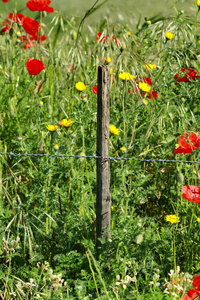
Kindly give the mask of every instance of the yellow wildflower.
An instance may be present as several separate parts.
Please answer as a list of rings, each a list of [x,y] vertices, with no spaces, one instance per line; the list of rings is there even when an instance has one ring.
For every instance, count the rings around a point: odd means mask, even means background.
[[[200,0],[197,0],[197,6],[200,7]]]
[[[42,99],[39,103],[40,106],[43,106],[43,102]]]
[[[148,100],[144,99],[142,101],[144,105],[147,105],[148,104]]]
[[[168,221],[173,224],[174,223],[176,223],[180,222],[180,218],[178,216],[174,215],[166,215],[165,219],[167,220],[165,221]]]
[[[174,34],[170,32],[166,32],[166,34],[165,35],[168,40],[172,39],[174,36]]]
[[[61,121],[61,125],[65,127],[69,127],[71,124],[75,122],[76,121],[73,121],[69,119],[70,120],[64,119]]]
[[[19,31],[18,31],[15,33],[19,36],[21,36],[21,32]]]
[[[147,20],[147,23],[150,24],[151,24],[151,20]]]
[[[56,125],[49,125],[46,127],[48,131],[52,132],[57,131],[55,130],[59,127]]]
[[[110,63],[111,62],[111,58],[109,56],[107,59],[106,57],[106,62]]]
[[[127,80],[128,81],[134,78],[135,78],[135,76],[130,74],[130,73],[127,72],[123,72],[119,74],[119,78],[123,80]]]
[[[139,82],[139,87],[142,91],[146,92],[150,92],[151,91],[151,87],[146,83],[142,82]]]
[[[197,220],[200,224],[200,218],[197,218]]]
[[[120,130],[115,127],[114,125],[110,125],[109,127],[109,131],[114,134],[117,135],[121,134],[120,133]]]
[[[148,64],[144,66],[147,70],[156,70],[157,68],[158,67],[154,64]]]
[[[127,152],[126,146],[125,148],[124,146],[120,148],[120,150],[125,152],[126,150]]]
[[[111,75],[115,75],[114,71],[113,73],[113,68],[109,68],[110,74]]]
[[[119,213],[120,211],[119,209],[118,211],[116,204],[115,206],[111,206],[111,211],[117,210],[115,212],[115,213]]]
[[[82,91],[86,89],[86,87],[84,83],[83,82],[79,82],[77,83],[76,84],[76,88],[78,91]]]
[[[59,149],[59,145],[57,144],[55,144],[54,149],[58,150]]]

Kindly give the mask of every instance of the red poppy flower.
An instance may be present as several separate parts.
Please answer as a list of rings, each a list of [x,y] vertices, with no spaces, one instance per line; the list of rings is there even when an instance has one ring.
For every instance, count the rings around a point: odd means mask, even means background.
[[[20,23],[22,19],[24,16],[20,13],[15,13],[17,14],[11,13],[8,15],[8,19],[15,22]]]
[[[6,3],[10,0],[1,0],[5,3]]]
[[[193,275],[193,279],[192,284],[195,289],[190,289],[181,299],[181,300],[185,300],[200,299],[200,275]],[[198,298],[196,297],[199,296]]]
[[[150,93],[149,91],[147,98],[152,99],[153,98],[154,99],[158,97],[158,95],[153,89]]]
[[[190,132],[185,132],[180,136],[178,141],[179,147],[176,149],[174,151],[175,154],[188,154],[193,152],[193,150],[196,150],[200,145],[200,136],[198,136],[193,132],[188,131]]]
[[[143,82],[147,83],[148,85],[152,85],[152,82],[150,78],[149,77],[145,77],[144,79],[143,77]]]
[[[32,11],[45,11],[49,13],[53,13],[54,9],[53,7],[49,7],[49,6],[51,2],[50,0],[29,0],[26,5],[29,10]]]
[[[182,68],[181,71],[186,73],[186,76],[193,80],[195,80],[195,79],[200,77],[198,76],[196,76],[197,71],[191,68],[185,69],[186,68]]]
[[[181,71],[182,72],[186,74],[184,76],[179,78],[180,75],[178,74],[175,75],[174,78],[177,82],[175,82],[175,85],[179,84],[179,82],[191,82],[191,80],[195,80],[195,79],[200,77],[198,76],[196,76],[197,71],[191,68],[185,69],[186,68],[182,68]]]
[[[0,34],[3,34],[10,29],[9,28],[8,26],[4,26],[0,31]]]
[[[182,197],[187,200],[195,203],[200,204],[200,186],[187,185],[182,187]]]
[[[36,36],[37,35],[39,30],[40,30],[39,24],[40,23],[32,18],[26,16],[22,18],[21,21],[22,26],[26,32],[27,33],[32,36]]]
[[[138,92],[138,90],[137,86],[134,86],[133,92],[134,94]]]
[[[193,275],[193,280],[192,284],[195,288],[200,290],[200,275]]]
[[[18,39],[20,43],[20,46],[25,49],[30,48],[36,45],[35,43],[34,43],[24,35],[20,36],[19,35]]]
[[[92,89],[94,94],[97,94],[97,86],[93,86]]]
[[[17,14],[11,13],[10,13],[5,21],[2,21],[2,24],[5,25],[9,25],[13,22],[20,23],[22,18],[25,17],[20,13],[15,13]]]
[[[112,36],[112,41],[114,41],[115,42],[117,47],[118,47],[122,44],[121,43],[116,37]]]
[[[152,99],[152,98],[154,99],[158,97],[157,91],[156,93],[154,90],[151,90],[151,92],[142,92],[141,95],[149,94],[147,96],[148,99]],[[135,79],[136,82],[142,82],[146,83],[151,86],[152,84],[152,80],[148,77],[146,77],[142,78],[140,76],[138,80],[138,78]],[[136,85],[133,90],[133,92],[134,94],[138,92],[138,88]]]
[[[96,41],[99,41],[101,44],[101,42],[105,43],[108,39],[109,38],[106,34],[105,36],[101,33],[97,33],[96,37]],[[110,41],[114,41],[117,47],[119,47],[121,44],[121,42],[114,36],[113,35],[111,39],[110,37]]]
[[[46,37],[44,33],[41,37],[37,32],[35,35],[32,35],[29,37],[30,41],[43,41],[47,38]]]
[[[28,58],[27,63],[26,62],[27,69],[30,75],[38,75],[42,70],[46,68],[46,67],[43,63],[43,62],[37,59],[34,59]]]
[[[72,72],[74,69],[74,65],[72,65],[74,64],[70,65],[69,70],[70,71]]]
[[[28,38],[24,35],[23,35],[19,37],[18,38],[21,43],[22,43],[21,46],[25,49],[30,48],[36,45],[33,41],[38,41],[38,40],[42,41],[46,39],[46,36],[44,35],[40,36],[37,34],[34,36],[29,36]]]
[[[200,294],[200,290],[196,289],[191,289],[180,299],[183,300],[187,300],[200,299]],[[197,297],[198,295],[199,297]]]
[[[149,77],[145,77],[143,78],[139,77],[139,79],[137,78],[134,80],[137,82],[144,82],[148,84],[148,85],[152,85],[152,81]]]
[[[108,36],[105,36],[101,33],[97,33],[96,40],[97,41],[105,43],[108,38]]]

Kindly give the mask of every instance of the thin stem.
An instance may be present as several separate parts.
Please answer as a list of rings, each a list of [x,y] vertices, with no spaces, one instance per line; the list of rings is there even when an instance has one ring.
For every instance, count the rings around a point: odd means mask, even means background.
[[[175,226],[173,226],[173,249],[174,263],[174,269],[176,273],[176,255],[175,240]]]
[[[175,4],[175,0],[173,0],[173,7],[175,11],[177,14],[178,15],[179,14]]]
[[[92,6],[85,14],[80,23],[78,27],[77,35],[75,45],[75,47],[77,47],[78,39],[80,32],[81,27],[84,22],[86,18],[91,12],[99,1],[100,0],[96,0],[96,1]]]
[[[117,157],[120,158],[113,145],[110,139],[111,148],[112,147]]]

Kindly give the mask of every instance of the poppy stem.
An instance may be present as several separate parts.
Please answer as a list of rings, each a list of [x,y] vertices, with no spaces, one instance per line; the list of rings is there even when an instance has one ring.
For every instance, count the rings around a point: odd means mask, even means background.
[[[131,138],[130,143],[128,147],[128,149],[130,149],[132,145],[134,134],[135,133],[136,121],[133,126],[133,129]]]
[[[126,132],[125,127],[126,127],[125,122],[125,95],[127,87],[127,81],[126,79],[123,83],[123,87],[122,102],[122,107],[124,122],[124,134]]]
[[[110,139],[111,148],[112,147],[117,157],[120,158],[113,145]]]
[[[175,227],[173,224],[173,231],[172,229],[173,233],[173,251],[174,263],[174,267],[175,273],[177,268],[176,265],[176,252],[175,237]]]
[[[197,168],[197,164],[195,163],[194,166],[198,180],[199,181],[200,181],[199,176],[198,169]],[[195,161],[196,163],[196,159],[194,155],[194,163]]]
[[[42,27],[42,19],[43,13],[44,12],[40,11],[40,31]],[[41,41],[40,37],[38,43],[39,41],[39,49],[40,47]],[[42,36],[42,33],[41,34]]]

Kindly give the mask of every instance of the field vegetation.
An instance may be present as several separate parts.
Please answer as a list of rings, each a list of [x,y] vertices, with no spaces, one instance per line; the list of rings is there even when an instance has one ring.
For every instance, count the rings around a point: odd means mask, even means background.
[[[95,1],[82,19],[54,10],[54,1],[31,0],[24,4],[23,10],[17,10],[23,3],[16,5],[14,0],[4,0],[1,4],[0,55],[0,113],[1,117],[0,136],[0,229],[0,299],[103,299],[178,299],[187,300],[200,298],[200,206],[199,166],[200,126],[199,90],[200,82],[200,44],[199,17],[200,1],[192,1],[189,14],[183,11],[185,3],[172,1],[170,14],[140,18],[131,23],[124,19],[118,24],[112,14],[110,18],[102,16],[94,25],[88,21],[107,5],[103,2]],[[96,156],[97,98],[97,67],[104,64],[108,65],[110,74],[110,141],[110,156],[118,158],[135,158],[139,160],[111,160],[111,191],[112,203],[110,237],[101,237],[101,247],[95,248],[96,238],[96,159],[83,156]],[[82,157],[58,157],[57,154],[76,155]],[[35,156],[12,155],[14,154],[40,154]]]

